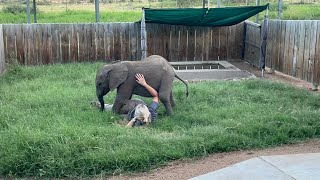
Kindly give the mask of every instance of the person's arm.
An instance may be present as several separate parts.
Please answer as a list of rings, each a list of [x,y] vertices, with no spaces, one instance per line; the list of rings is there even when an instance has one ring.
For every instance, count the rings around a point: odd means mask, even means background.
[[[126,126],[127,127],[133,127],[136,120],[136,118],[133,118],[133,120],[132,118]]]
[[[158,103],[159,101],[158,94],[156,90],[149,85],[147,83],[145,80],[144,76],[142,75],[144,74],[136,74],[136,76],[135,76],[137,80],[136,80],[140,85],[144,86],[153,97],[153,101]]]

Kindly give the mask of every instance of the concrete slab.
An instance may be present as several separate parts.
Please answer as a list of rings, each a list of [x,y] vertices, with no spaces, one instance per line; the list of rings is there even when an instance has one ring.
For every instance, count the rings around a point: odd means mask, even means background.
[[[254,158],[249,160],[233,165],[229,167],[218,170],[204,175],[192,178],[191,180],[252,180],[292,180],[294,179],[279,170],[275,168],[270,164],[259,158]]]
[[[261,156],[260,158],[271,164],[285,173],[289,175],[295,179],[306,179],[310,180],[314,179],[320,179],[320,153],[310,153],[308,154],[299,154],[289,155],[267,156]]]
[[[213,80],[224,80],[243,79],[247,79],[254,78],[256,77],[252,74],[246,71],[240,70],[232,70],[219,69],[215,70],[177,70],[176,73],[178,76],[185,80],[194,81]]]
[[[208,63],[218,67],[223,67],[220,69],[176,69],[176,72],[178,76],[185,80],[192,81],[213,80],[220,80],[241,79],[248,79],[257,77],[253,74],[252,74],[247,71],[241,70],[233,65],[226,61],[195,61],[191,62],[170,62],[170,64],[176,67],[179,66],[183,67],[187,66],[194,65],[200,66],[203,65],[208,67]]]
[[[213,172],[196,177],[195,177],[190,180],[216,180],[214,179],[223,180],[246,180],[250,179],[269,180],[269,179],[276,180],[292,180],[290,179],[299,180],[320,180],[320,153],[310,153],[308,154],[293,154],[289,155],[267,156],[263,156],[251,159]]]

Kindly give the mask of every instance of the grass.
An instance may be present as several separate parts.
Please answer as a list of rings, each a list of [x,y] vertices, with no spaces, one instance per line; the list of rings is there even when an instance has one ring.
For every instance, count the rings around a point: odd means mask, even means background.
[[[156,123],[148,127],[136,128],[131,129],[124,127],[125,122],[118,116],[110,112],[102,113],[88,104],[92,100],[96,100],[94,80],[96,70],[103,65],[99,63],[91,64],[72,64],[31,67],[12,66],[4,76],[0,77],[0,177],[85,177],[95,175],[107,175],[147,171],[153,168],[163,165],[172,160],[204,156],[211,153],[256,148],[262,148],[300,141],[309,138],[320,137],[320,95],[286,85],[263,80],[231,81],[224,81],[193,83],[189,84],[191,94],[186,99],[184,86],[180,81],[174,84],[174,95],[177,105],[174,111],[174,115],[169,117],[165,116],[165,110],[162,103],[159,110],[159,117]],[[115,92],[111,92],[104,99],[110,103],[114,100]],[[145,99],[148,103],[151,99]]]
[[[69,4],[66,8],[66,6],[62,4],[40,5],[37,6],[38,11],[37,20],[38,23],[90,23],[95,22],[94,4],[90,3],[91,4]],[[100,22],[135,22],[141,20],[141,7],[151,7],[155,8],[168,7],[173,7],[176,5],[170,1],[163,4],[159,3],[145,4],[135,2],[132,6],[127,3],[100,4]],[[314,4],[283,4],[283,19],[309,19],[320,20],[320,6],[319,2]],[[0,24],[15,23],[27,23],[27,17],[26,13],[20,13],[16,14],[6,13],[2,11],[0,13]],[[277,18],[277,3],[271,3],[269,15],[270,18],[273,19]],[[265,13],[261,13],[260,18],[261,20]],[[31,22],[33,22],[33,15],[31,15]],[[0,10],[4,5],[0,6]],[[251,20],[255,20],[254,16]],[[231,6],[238,6],[236,5],[228,5]]]

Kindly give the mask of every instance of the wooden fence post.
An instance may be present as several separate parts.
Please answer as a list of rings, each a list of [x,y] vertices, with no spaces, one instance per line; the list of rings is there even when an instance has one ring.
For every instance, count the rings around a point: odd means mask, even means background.
[[[2,74],[5,70],[5,61],[4,46],[3,31],[2,25],[0,25],[0,74]]]
[[[141,56],[141,60],[145,59],[147,56],[147,51],[146,53],[147,48],[146,45],[147,47],[146,42],[146,29],[145,25],[146,27],[145,22],[145,12],[144,8],[142,8],[142,12],[141,27],[141,54],[142,52]]]
[[[279,0],[278,3],[278,19],[282,19],[281,18],[282,14],[281,16],[282,12],[282,0]]]

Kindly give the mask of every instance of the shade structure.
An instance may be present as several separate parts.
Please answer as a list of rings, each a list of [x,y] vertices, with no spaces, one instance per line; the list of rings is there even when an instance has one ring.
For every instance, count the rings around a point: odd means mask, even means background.
[[[207,26],[211,27],[222,26],[229,26],[237,24],[253,16],[266,9],[270,5],[268,4],[261,6],[249,6],[235,7],[213,8],[194,8],[160,9],[145,9],[145,23],[154,23],[175,25],[198,26]]]

